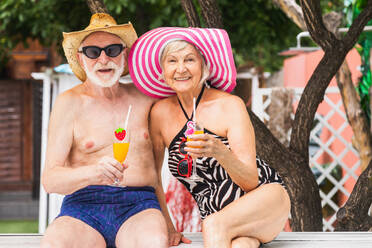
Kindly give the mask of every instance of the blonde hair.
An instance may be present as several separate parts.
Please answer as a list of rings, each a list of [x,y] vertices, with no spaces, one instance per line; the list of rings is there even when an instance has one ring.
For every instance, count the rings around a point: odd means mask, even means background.
[[[192,44],[186,41],[182,40],[177,40],[169,42],[163,50],[160,57],[161,66],[162,68],[163,64],[165,58],[168,54],[182,50],[188,45],[192,45],[198,53],[202,59],[202,74],[201,78],[200,83],[204,83],[208,78],[210,75],[209,69],[205,61],[205,59],[199,49]],[[162,74],[159,79],[164,79],[163,74]]]

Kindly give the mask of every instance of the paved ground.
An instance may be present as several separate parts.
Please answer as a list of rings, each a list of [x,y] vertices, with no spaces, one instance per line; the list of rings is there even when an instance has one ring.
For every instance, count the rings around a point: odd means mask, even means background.
[[[39,200],[33,200],[30,192],[0,192],[0,220],[22,220],[26,219],[30,220],[34,220],[38,219],[39,209]]]
[[[372,233],[362,232],[358,233],[352,232],[346,233],[342,232],[334,233],[326,232],[328,233],[317,233],[310,232],[306,233],[281,233],[273,242],[264,245],[264,248],[338,248],[372,248]],[[38,248],[40,244],[41,235],[31,234],[2,234],[0,237],[0,248]],[[185,236],[189,237],[194,242],[191,244],[183,244],[177,247],[182,248],[203,248],[202,241],[202,237],[200,233],[186,233]]]

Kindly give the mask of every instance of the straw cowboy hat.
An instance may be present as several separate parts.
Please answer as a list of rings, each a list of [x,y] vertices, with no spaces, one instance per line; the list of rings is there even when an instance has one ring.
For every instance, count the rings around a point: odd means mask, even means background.
[[[130,48],[137,39],[137,35],[131,23],[125,24],[117,25],[116,21],[109,15],[104,13],[97,13],[92,15],[89,26],[87,26],[84,30],[80,31],[72,32],[67,33],[63,32],[64,39],[62,44],[64,51],[65,55],[70,66],[75,75],[83,82],[86,80],[86,76],[85,72],[79,63],[77,56],[78,49],[85,38],[89,35],[94,32],[101,31],[109,33],[116,35],[121,38],[127,47]],[[127,65],[122,75],[128,74],[128,70]]]
[[[236,70],[229,38],[227,32],[222,29],[199,28],[163,27],[149,31],[141,36],[133,45],[129,54],[128,61],[130,74],[133,81],[139,90],[148,95],[155,98],[164,98],[175,94],[174,90],[169,87],[163,80],[158,77],[162,74],[162,69],[160,63],[160,59],[162,52],[168,43],[175,40],[184,40],[194,45],[202,53],[210,72],[210,77],[207,79],[212,87],[228,92],[232,91],[236,85]]]

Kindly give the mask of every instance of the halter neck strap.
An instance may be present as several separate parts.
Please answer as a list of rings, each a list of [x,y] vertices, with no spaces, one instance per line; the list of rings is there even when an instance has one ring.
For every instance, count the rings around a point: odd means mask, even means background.
[[[202,92],[200,92],[196,101],[195,112],[196,110],[196,109],[200,101],[203,94],[205,88],[205,84],[204,83],[201,91]],[[177,96],[177,98],[178,102],[184,114],[187,119],[188,120],[192,120],[193,118],[194,113],[193,112],[190,118],[189,118],[179,99]]]

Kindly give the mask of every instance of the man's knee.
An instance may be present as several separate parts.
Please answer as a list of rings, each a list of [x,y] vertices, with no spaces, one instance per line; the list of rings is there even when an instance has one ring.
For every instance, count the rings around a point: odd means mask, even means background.
[[[57,239],[53,239],[44,236],[41,241],[41,243],[40,247],[43,248],[66,248],[70,246],[65,242],[63,240]]]

